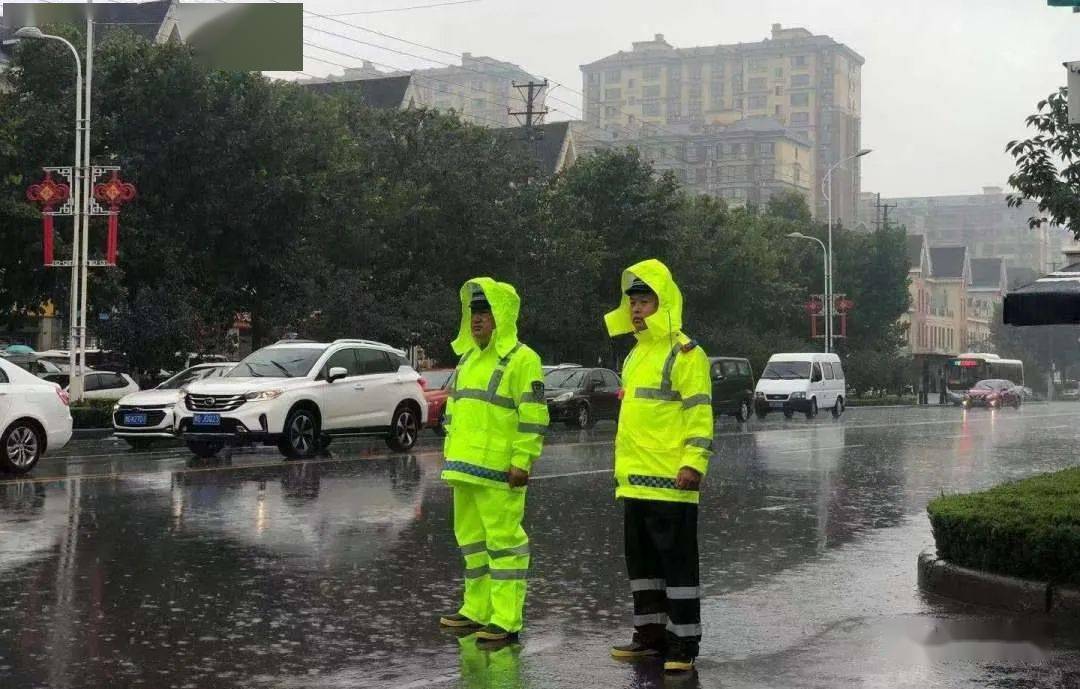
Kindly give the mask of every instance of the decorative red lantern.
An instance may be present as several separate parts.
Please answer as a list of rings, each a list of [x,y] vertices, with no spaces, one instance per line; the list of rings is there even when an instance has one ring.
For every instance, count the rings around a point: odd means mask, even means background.
[[[30,186],[26,193],[28,200],[38,203],[42,206],[43,220],[43,253],[45,266],[51,265],[54,260],[54,238],[53,211],[56,206],[65,203],[70,195],[70,187],[66,184],[52,180],[52,170],[46,170],[45,179],[41,182]]]
[[[836,309],[837,313],[841,314],[845,314],[851,311],[854,307],[854,303],[851,299],[843,298],[838,299],[836,303]]]
[[[803,306],[809,315],[814,316],[821,314],[823,310],[823,304],[821,300],[817,298],[812,298]]]
[[[113,169],[111,177],[108,181],[94,186],[94,196],[97,201],[107,206],[109,211],[108,234],[106,252],[106,261],[115,267],[117,260],[118,238],[118,216],[121,205],[135,198],[136,192],[135,186],[122,180],[117,171]]]

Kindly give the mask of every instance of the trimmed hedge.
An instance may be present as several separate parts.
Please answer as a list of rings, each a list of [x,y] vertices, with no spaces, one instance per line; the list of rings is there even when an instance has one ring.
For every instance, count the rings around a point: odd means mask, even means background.
[[[1080,468],[1074,468],[995,487],[980,493],[939,497],[927,506],[939,557],[956,565],[1000,574],[1053,583],[1080,585]]]
[[[897,396],[886,396],[882,397],[868,397],[864,398],[856,397],[852,397],[847,400],[847,407],[890,406],[908,405],[915,406],[917,403],[917,398],[910,396],[899,397]]]
[[[78,429],[90,429],[113,428],[112,411],[115,401],[100,401],[87,400],[77,405],[72,405],[70,409],[73,420],[73,428]]]

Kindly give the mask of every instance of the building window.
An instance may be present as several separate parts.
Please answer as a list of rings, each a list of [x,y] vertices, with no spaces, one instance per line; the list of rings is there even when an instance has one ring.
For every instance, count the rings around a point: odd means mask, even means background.
[[[765,90],[766,86],[766,81],[764,77],[759,77],[755,78],[750,78],[748,82],[748,90],[753,91],[758,91]]]
[[[777,85],[774,89],[774,95],[777,96],[781,96],[782,94],[782,86]]]
[[[635,79],[628,79],[626,85],[628,89],[631,89],[635,88]]]
[[[715,63],[710,66],[710,74],[712,78],[722,78],[725,73],[725,68],[723,63]]]
[[[758,73],[767,71],[767,60],[763,59],[749,59],[748,72]]]
[[[471,86],[473,90],[480,91],[484,90],[484,82],[481,80],[473,80]]]
[[[791,119],[790,123],[794,126],[803,125],[809,125],[809,112],[793,112],[791,115]]]
[[[762,142],[758,144],[759,155],[762,157],[771,158],[775,156],[775,145],[771,142]]]
[[[688,93],[690,98],[700,100],[702,96],[703,90],[702,84],[699,82],[695,83],[691,83]]]
[[[762,110],[767,108],[767,96],[750,96],[748,99],[748,108],[751,110]]]
[[[702,77],[703,65],[700,63],[691,63],[689,66],[689,75],[690,79],[696,80],[700,80]]]
[[[648,86],[643,86],[643,98],[659,98],[661,95],[661,89],[660,85],[652,85]]]
[[[783,69],[779,67],[777,67],[774,71],[774,77],[777,79],[782,79],[783,77]]]
[[[613,106],[605,106],[605,116],[610,118],[615,117],[618,113],[618,108]]]
[[[651,116],[653,117],[661,115],[661,105],[657,102],[645,102],[642,106],[642,114],[645,116]]]
[[[806,68],[808,65],[808,56],[804,55],[798,56],[792,56],[790,59],[790,63],[793,68]]]
[[[588,84],[599,84],[600,80],[600,74],[597,72],[593,72],[588,74]]]
[[[790,104],[794,107],[809,107],[809,93],[792,93],[790,96]]]
[[[810,74],[796,74],[791,76],[791,87],[794,88],[808,87],[810,84]]]
[[[660,67],[652,67],[650,68],[644,68],[642,76],[643,80],[648,81],[654,81],[660,79]]]
[[[723,104],[724,94],[724,84],[721,82],[714,82],[710,84],[710,101],[713,106],[720,106]]]
[[[621,70],[608,70],[605,74],[605,81],[609,83],[621,81]]]
[[[782,118],[782,106],[778,104],[779,105],[775,105],[774,112],[774,116],[778,119]]]
[[[760,176],[763,181],[771,181],[775,180],[775,166],[771,165],[764,165],[760,167]]]
[[[707,169],[703,167],[699,167],[695,169],[695,183],[701,185],[706,184],[707,174]]]
[[[610,101],[613,100],[621,100],[621,88],[609,88],[605,90],[605,99]]]

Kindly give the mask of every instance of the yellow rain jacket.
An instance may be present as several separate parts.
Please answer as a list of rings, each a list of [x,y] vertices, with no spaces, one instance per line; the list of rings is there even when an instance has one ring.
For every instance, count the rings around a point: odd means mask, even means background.
[[[704,351],[682,332],[683,298],[667,267],[658,260],[650,259],[633,265],[623,273],[621,289],[624,293],[619,308],[607,314],[605,320],[609,334],[613,336],[634,333],[637,343],[625,362],[622,376],[623,394],[616,438],[615,471],[617,497],[679,502],[698,503],[698,492],[676,489],[676,477],[682,467],[690,467],[705,476],[712,451],[713,423],[709,361]],[[659,297],[658,311],[646,318],[647,330],[635,332],[625,291],[636,278],[642,279]]]
[[[530,472],[534,460],[541,454],[543,437],[549,422],[548,410],[545,402],[541,361],[537,353],[517,340],[517,322],[521,301],[513,286],[484,276],[467,281],[460,291],[462,310],[459,333],[451,345],[460,358],[445,409],[446,437],[444,444],[445,463],[442,478],[452,483],[469,483],[511,490],[508,484],[508,473],[511,466]],[[474,285],[482,290],[491,306],[496,326],[488,346],[480,350],[471,333],[469,304]]]

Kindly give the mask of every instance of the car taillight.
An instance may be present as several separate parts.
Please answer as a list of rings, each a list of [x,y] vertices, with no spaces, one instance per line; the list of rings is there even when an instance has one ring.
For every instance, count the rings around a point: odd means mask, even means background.
[[[617,397],[618,401],[623,399],[625,394],[625,390],[623,388],[619,388],[617,392]]]
[[[68,392],[56,386],[55,390],[62,403],[66,406],[70,406],[70,397]]]
[[[423,390],[427,390],[427,381],[422,377],[418,379],[419,384],[422,389]]]

